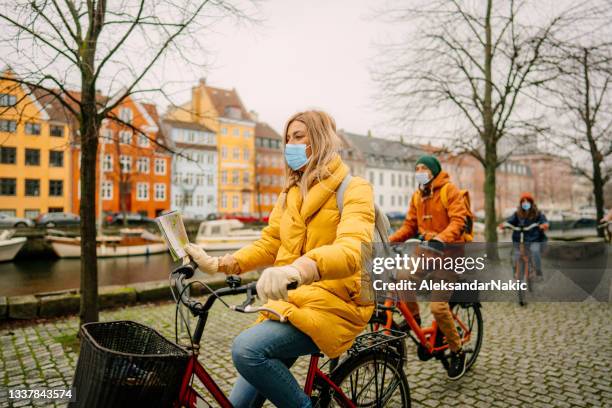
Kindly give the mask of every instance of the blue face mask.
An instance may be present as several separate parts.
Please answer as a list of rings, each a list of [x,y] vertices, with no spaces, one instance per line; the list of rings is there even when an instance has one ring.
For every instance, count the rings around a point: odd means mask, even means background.
[[[521,206],[523,210],[527,211],[531,209],[531,203],[527,201],[526,201],[522,203]]]
[[[303,167],[309,160],[306,154],[306,148],[309,146],[305,144],[285,144],[285,157],[286,161],[290,168],[296,171]]]

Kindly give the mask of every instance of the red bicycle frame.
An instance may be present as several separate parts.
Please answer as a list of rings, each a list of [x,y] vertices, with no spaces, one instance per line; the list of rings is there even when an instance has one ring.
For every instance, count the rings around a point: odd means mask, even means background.
[[[175,408],[184,407],[195,408],[198,399],[204,399],[190,384],[194,375],[199,379],[212,396],[222,408],[233,408],[232,404],[220,388],[197,359],[197,355],[193,354],[190,358],[182,381],[179,397],[179,401],[175,404]],[[311,356],[307,375],[304,388],[304,392],[309,396],[311,395],[314,387],[314,382],[317,377],[329,385],[340,399],[340,402],[347,408],[355,408],[354,404],[334,382],[323,372],[319,369],[318,364],[321,355],[317,354]]]

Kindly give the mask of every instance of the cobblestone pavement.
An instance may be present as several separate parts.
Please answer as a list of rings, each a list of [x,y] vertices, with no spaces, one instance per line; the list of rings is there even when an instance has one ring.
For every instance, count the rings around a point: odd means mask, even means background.
[[[612,306],[608,304],[583,303],[579,304],[531,304],[524,308],[508,303],[488,303],[483,306],[485,334],[482,350],[474,367],[463,379],[455,382],[447,380],[442,367],[437,361],[419,362],[415,355],[411,355],[406,366],[414,406],[421,407],[501,407],[512,406],[535,407],[593,407],[612,406],[611,364],[612,356]],[[78,354],[68,344],[77,331],[78,319],[74,317],[36,324],[4,326],[0,331],[0,374],[3,387],[68,387],[71,383]],[[252,321],[254,316],[231,312],[218,303],[212,312],[204,335],[202,359],[224,391],[229,392],[236,374],[228,354],[232,338]],[[154,327],[170,338],[174,337],[174,304],[164,303],[138,306],[100,313],[102,320],[127,319],[137,321]],[[48,406],[49,402],[24,400],[15,402],[0,400],[0,407],[19,406]],[[307,358],[301,358],[294,371],[302,382],[307,366]],[[234,303],[240,303],[238,298],[230,299]]]

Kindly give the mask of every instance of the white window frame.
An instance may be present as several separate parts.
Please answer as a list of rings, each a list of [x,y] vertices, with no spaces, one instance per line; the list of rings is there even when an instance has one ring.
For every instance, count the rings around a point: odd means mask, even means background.
[[[139,201],[148,201],[149,199],[149,183],[143,182],[138,182],[136,186],[136,200]]]
[[[125,144],[130,145],[132,141],[132,132],[123,130],[119,132],[119,140],[120,144]]]
[[[143,147],[149,147],[150,145],[150,141],[147,135],[143,134],[138,134],[137,142],[138,146]]]
[[[155,201],[165,201],[166,199],[166,184],[164,183],[155,183],[154,186],[154,195]]]
[[[155,160],[154,171],[156,175],[166,175],[167,169],[166,160],[163,158],[155,158]]]
[[[107,181],[102,181],[101,190],[101,196],[102,200],[108,201],[113,199],[113,194],[114,184],[112,180],[105,180]]]
[[[112,172],[113,170],[113,156],[110,154],[105,154],[103,158],[103,161],[102,166],[103,172]]]
[[[132,169],[132,157],[127,155],[120,155],[120,167],[121,173],[130,173]]]
[[[126,123],[131,124],[133,120],[133,112],[131,108],[127,107],[121,107],[119,116],[120,120]]]
[[[149,174],[150,172],[150,159],[146,157],[139,157],[137,160],[136,164],[137,168],[137,171],[142,174]]]

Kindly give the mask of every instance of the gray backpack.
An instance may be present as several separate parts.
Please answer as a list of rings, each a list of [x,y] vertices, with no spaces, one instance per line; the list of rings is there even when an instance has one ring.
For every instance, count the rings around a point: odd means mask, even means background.
[[[371,253],[366,255],[364,261],[364,268],[368,273],[362,273],[362,282],[361,301],[368,303],[375,300],[375,296],[372,284],[372,260],[375,258],[383,258],[389,256],[391,252],[388,236],[388,232],[390,228],[390,224],[387,217],[374,201],[375,215],[375,222]],[[351,174],[347,174],[336,191],[337,206],[341,216],[343,209],[344,194],[352,178]],[[369,288],[364,291],[363,288]]]

